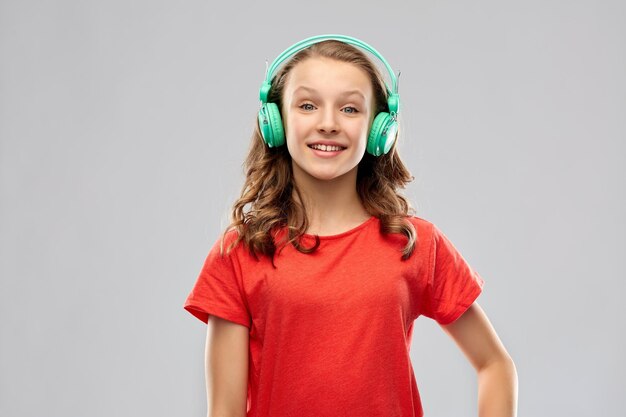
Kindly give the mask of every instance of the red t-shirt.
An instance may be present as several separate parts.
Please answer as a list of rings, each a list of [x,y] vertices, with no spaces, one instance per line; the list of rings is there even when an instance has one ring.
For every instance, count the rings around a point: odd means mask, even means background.
[[[418,240],[413,255],[406,261],[401,260],[401,251],[407,240],[400,234],[384,235],[379,231],[380,220],[375,217],[344,233],[321,237],[321,246],[311,254],[303,254],[290,244],[275,256],[275,270],[269,258],[261,255],[255,260],[241,242],[228,256],[220,257],[219,238],[210,251],[194,286],[184,304],[186,310],[206,323],[209,313],[250,328],[247,417],[328,417],[347,416],[422,417],[423,411],[409,353],[414,320],[423,315],[443,324],[454,322],[481,293],[484,281],[468,264],[443,233],[434,224],[413,215],[409,220],[415,225]],[[236,231],[232,230],[226,235],[225,248],[236,238]],[[313,235],[305,235],[303,242],[308,247],[314,240]]]

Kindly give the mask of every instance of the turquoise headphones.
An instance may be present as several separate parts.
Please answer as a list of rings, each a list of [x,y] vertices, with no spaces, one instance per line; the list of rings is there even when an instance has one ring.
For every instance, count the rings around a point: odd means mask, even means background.
[[[398,128],[397,119],[400,104],[399,100],[397,79],[390,66],[384,58],[372,47],[364,42],[348,36],[331,34],[315,36],[305,39],[289,47],[276,58],[267,71],[265,79],[260,89],[261,108],[258,114],[258,122],[264,142],[270,147],[277,147],[285,144],[285,135],[281,116],[277,104],[267,101],[271,85],[272,77],[281,63],[296,53],[314,44],[327,40],[336,40],[362,48],[371,53],[382,61],[390,76],[392,83],[392,89],[385,83],[388,96],[387,102],[390,113],[381,112],[376,115],[369,132],[367,146],[367,152],[375,156],[386,154],[391,148],[395,140]]]

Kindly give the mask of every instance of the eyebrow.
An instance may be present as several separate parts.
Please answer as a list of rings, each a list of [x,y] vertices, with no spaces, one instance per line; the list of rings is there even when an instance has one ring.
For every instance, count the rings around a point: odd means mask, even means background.
[[[349,90],[341,93],[340,96],[345,96],[356,95],[360,96],[363,100],[365,100],[365,96],[363,94],[360,90]],[[317,90],[314,89],[306,86],[300,86],[294,90],[294,93],[298,92],[298,90],[306,90],[313,93],[317,93]]]

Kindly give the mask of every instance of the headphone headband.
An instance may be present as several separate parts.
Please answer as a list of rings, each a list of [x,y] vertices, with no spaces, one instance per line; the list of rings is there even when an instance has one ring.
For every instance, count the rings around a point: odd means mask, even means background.
[[[314,44],[327,40],[337,40],[342,42],[360,47],[366,50],[378,58],[384,65],[391,78],[392,89],[385,83],[388,95],[388,104],[390,112],[394,117],[398,112],[399,108],[398,86],[397,79],[391,67],[381,54],[380,54],[371,46],[366,43],[355,38],[343,35],[330,34],[328,35],[320,35],[311,37],[298,42],[285,50],[276,58],[267,71],[266,76],[260,90],[259,96],[262,103],[267,103],[268,96],[271,85],[271,80],[278,67],[288,58],[301,50],[306,48]]]

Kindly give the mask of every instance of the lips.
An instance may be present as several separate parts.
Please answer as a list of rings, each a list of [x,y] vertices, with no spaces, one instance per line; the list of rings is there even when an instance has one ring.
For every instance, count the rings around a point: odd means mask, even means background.
[[[317,139],[317,140],[307,143],[307,146],[311,148],[313,146],[321,147],[321,145],[323,145],[327,147],[338,147],[342,150],[347,148],[347,146],[345,146],[341,143],[337,141],[333,140],[323,139]]]
[[[308,147],[314,150],[320,151],[323,152],[338,152],[342,151],[346,149],[345,147],[333,145],[315,144],[310,144],[312,145],[308,145]]]

